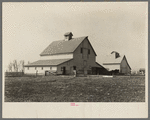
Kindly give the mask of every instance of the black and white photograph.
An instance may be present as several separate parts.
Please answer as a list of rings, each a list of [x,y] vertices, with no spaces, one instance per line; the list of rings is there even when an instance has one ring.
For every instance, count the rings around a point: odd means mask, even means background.
[[[148,117],[148,31],[148,2],[2,2],[2,45],[3,59],[2,63],[3,67],[3,117],[8,118],[82,118],[121,118],[121,117],[125,118],[129,117],[134,118],[144,118]],[[88,112],[84,112],[86,108]],[[26,110],[31,107],[33,107],[29,110]],[[45,114],[41,111],[46,111]]]

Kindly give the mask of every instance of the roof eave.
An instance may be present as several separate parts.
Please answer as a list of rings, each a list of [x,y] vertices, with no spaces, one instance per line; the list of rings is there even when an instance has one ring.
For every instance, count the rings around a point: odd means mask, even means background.
[[[74,52],[65,52],[67,53],[62,53],[50,54],[40,54],[40,56],[50,56],[63,54],[70,54]]]
[[[69,61],[72,60],[72,59],[73,58],[69,59],[61,63],[57,64],[50,65],[50,64],[45,65],[39,64],[38,65],[32,64],[24,65],[24,67],[40,67],[45,66],[43,67],[48,66],[57,66]]]
[[[24,67],[42,67],[45,66],[43,67],[50,66],[58,66],[56,65],[24,65]]]

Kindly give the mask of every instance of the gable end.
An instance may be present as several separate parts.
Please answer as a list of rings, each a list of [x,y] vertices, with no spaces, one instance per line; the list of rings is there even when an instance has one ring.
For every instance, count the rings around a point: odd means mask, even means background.
[[[86,37],[85,38],[78,46],[78,47],[76,47],[76,49],[72,52],[75,52],[77,48],[83,43],[84,40],[87,40],[93,51],[96,57],[97,55],[90,42],[88,39],[88,36]]]
[[[125,56],[125,54],[121,62],[122,62],[124,58],[126,62],[130,69],[131,71],[131,68]]]

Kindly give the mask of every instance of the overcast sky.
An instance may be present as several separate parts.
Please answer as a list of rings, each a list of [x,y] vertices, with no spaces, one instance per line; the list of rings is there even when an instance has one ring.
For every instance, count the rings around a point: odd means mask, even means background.
[[[44,2],[39,3],[33,2],[22,2],[4,3],[3,1],[2,20],[2,24],[3,32],[2,36],[3,54],[3,63],[6,68],[8,63],[13,61],[14,59],[21,60],[25,60],[26,65],[28,61],[32,62],[38,60],[39,60],[39,55],[52,41],[61,40],[64,38],[64,33],[68,32],[72,32],[74,37],[88,36],[89,39],[93,47],[97,54],[96,61],[101,64],[104,60],[106,55],[111,53],[114,50],[118,52],[122,55],[126,55],[128,62],[132,69],[132,70],[136,70],[140,68],[145,68],[145,56],[147,46],[148,36],[148,2],[84,2],[79,2],[75,3],[71,2],[62,2],[48,3]]]

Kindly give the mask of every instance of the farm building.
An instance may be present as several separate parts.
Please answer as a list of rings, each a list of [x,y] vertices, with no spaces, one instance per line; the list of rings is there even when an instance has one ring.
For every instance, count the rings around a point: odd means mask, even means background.
[[[140,68],[139,71],[141,75],[145,75],[145,68]]]
[[[102,73],[103,69],[105,71],[106,69],[96,62],[96,53],[93,48],[89,40],[88,41],[88,36],[75,38],[72,38],[73,34],[70,32],[64,34],[64,39],[59,41],[55,41],[50,44],[40,55],[40,57],[41,59],[32,63],[25,65],[25,73],[34,73],[37,71],[41,74],[45,74],[45,72],[55,72],[58,74],[62,74],[64,75],[69,74],[73,74],[73,71],[76,70],[77,74],[85,74],[83,75],[90,74],[98,74]]]
[[[125,55],[120,55],[118,52],[114,51],[112,52],[111,53],[111,54],[107,56],[104,62],[103,61],[103,66],[109,71],[118,71],[118,73],[129,74],[131,73],[131,69],[130,65],[129,65]]]

